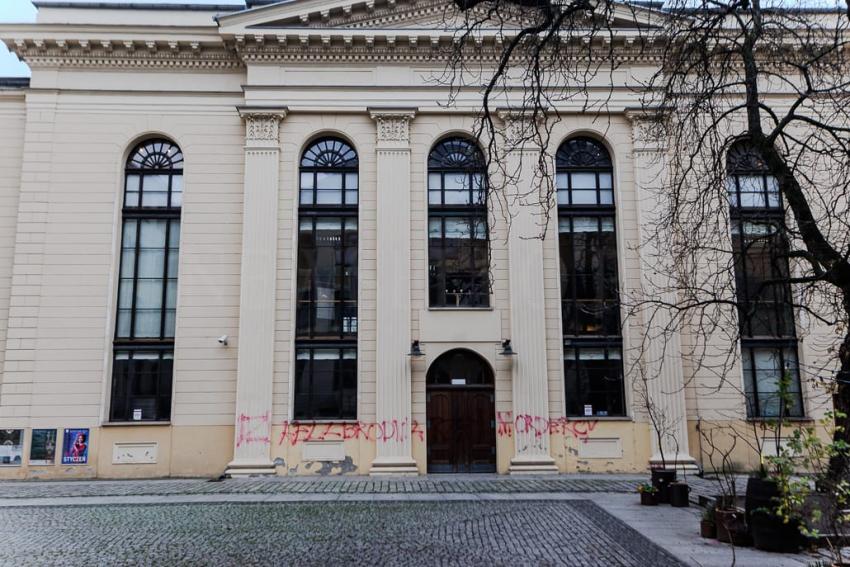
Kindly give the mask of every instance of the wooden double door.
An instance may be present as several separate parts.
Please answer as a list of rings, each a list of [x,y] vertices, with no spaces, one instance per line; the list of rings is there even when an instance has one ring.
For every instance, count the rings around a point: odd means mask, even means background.
[[[429,473],[491,473],[496,471],[496,435],[494,391],[492,386],[464,386],[428,385],[427,390],[427,467]]]

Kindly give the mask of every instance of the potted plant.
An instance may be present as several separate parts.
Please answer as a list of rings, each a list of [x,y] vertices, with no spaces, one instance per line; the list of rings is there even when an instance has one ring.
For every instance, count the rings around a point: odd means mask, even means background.
[[[665,440],[668,434],[668,426],[665,414],[658,408],[649,395],[649,387],[645,385],[643,404],[645,408],[655,435],[657,447],[661,462],[660,466],[654,466],[651,470],[651,483],[658,490],[658,503],[670,503],[668,486],[676,480],[677,475],[676,468],[668,469],[665,454]]]
[[[761,550],[778,552],[791,553],[799,551],[803,544],[800,519],[792,510],[796,507],[790,502],[798,497],[794,494],[799,493],[798,481],[794,478],[796,466],[794,455],[802,452],[803,444],[801,440],[787,447],[783,445],[783,428],[786,424],[786,408],[794,402],[790,389],[791,378],[790,373],[785,372],[779,381],[779,414],[776,420],[765,421],[760,423],[762,431],[771,431],[774,448],[773,455],[764,456],[759,430],[754,425],[754,438],[759,451],[760,463],[757,475],[748,479],[745,503],[746,520],[755,547]],[[792,439],[800,436],[800,428],[791,434]]]
[[[650,483],[642,483],[637,487],[637,491],[640,495],[640,504],[646,506],[656,506],[658,503],[658,489]]]
[[[689,507],[689,498],[690,488],[687,483],[676,481],[668,485],[669,503],[674,507]]]
[[[701,537],[709,539],[716,539],[717,535],[717,531],[715,515],[715,505],[709,505],[704,510],[700,524],[700,533]]]
[[[753,537],[762,549],[782,551],[799,548],[805,535],[824,544],[820,552],[828,557],[821,565],[833,567],[848,566],[845,547],[850,538],[850,479],[837,475],[830,469],[829,464],[834,457],[841,460],[850,458],[850,445],[835,436],[845,418],[844,413],[837,412],[827,412],[820,431],[812,424],[796,428],[788,437],[786,449],[771,464],[783,474],[776,476],[780,491],[770,515],[765,520],[758,511],[754,514]],[[805,473],[809,476],[785,474],[793,468],[794,472]],[[782,537],[796,544],[793,548]],[[793,459],[793,467],[787,463]]]
[[[741,436],[733,429],[718,426],[710,428],[700,428],[699,432],[704,446],[704,453],[717,481],[718,494],[713,505],[717,539],[722,542],[739,546],[748,545],[750,540],[747,530],[744,510],[738,506],[737,485],[737,474],[738,466],[732,459]]]

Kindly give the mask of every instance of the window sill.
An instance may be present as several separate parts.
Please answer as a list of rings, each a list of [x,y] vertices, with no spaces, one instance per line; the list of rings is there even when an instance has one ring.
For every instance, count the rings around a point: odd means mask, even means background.
[[[342,425],[349,424],[357,424],[361,422],[356,419],[336,419],[314,420],[305,419],[299,420],[294,419],[287,422],[291,425],[321,425],[325,424],[329,425],[338,424]]]
[[[458,312],[471,311],[480,312],[493,311],[496,309],[493,307],[428,307],[427,311],[434,312]]]
[[[786,422],[797,423],[813,423],[816,421],[810,417],[787,417],[782,420]],[[778,417],[747,417],[745,421],[752,423],[764,423],[778,420]]]
[[[100,425],[103,427],[115,427],[132,426],[136,427],[143,426],[167,426],[171,425],[171,421],[128,421],[124,422],[120,421],[113,421],[105,422]]]
[[[632,422],[635,420],[629,416],[565,416],[570,421],[598,421],[621,422]]]

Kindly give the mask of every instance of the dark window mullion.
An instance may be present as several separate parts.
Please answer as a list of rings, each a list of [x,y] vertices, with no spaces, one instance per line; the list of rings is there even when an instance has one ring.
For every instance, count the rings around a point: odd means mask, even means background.
[[[134,264],[132,286],[131,311],[129,335],[130,340],[135,338],[135,326],[137,310],[137,300],[139,273],[139,261],[141,250],[141,233],[142,219],[136,219],[136,237],[134,251]]]
[[[165,329],[167,308],[166,297],[167,299],[168,277],[168,262],[171,225],[171,220],[165,220],[165,239],[163,255],[163,276],[161,294],[160,319],[160,332],[159,337],[162,341],[165,337]]]

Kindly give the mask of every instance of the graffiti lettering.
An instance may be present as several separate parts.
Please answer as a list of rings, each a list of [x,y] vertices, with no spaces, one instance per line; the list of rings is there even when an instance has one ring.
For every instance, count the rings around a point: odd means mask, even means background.
[[[597,420],[574,420],[567,417],[549,418],[541,416],[533,416],[525,414],[519,414],[514,419],[511,411],[496,412],[497,422],[497,436],[502,437],[512,437],[514,430],[519,434],[531,434],[537,439],[545,434],[571,436],[584,442],[597,425]]]
[[[425,435],[424,430],[416,420],[412,421],[394,419],[378,422],[326,423],[321,424],[311,423],[283,422],[282,429],[278,442],[279,445],[288,444],[294,446],[304,442],[317,441],[344,440],[361,440],[387,442],[404,442],[410,439],[424,441]]]
[[[251,416],[243,414],[239,414],[238,427],[238,432],[236,442],[237,447],[246,444],[259,443],[270,444],[270,414],[267,412],[258,416]]]
[[[425,441],[425,428],[416,420],[401,420],[393,419],[379,422],[315,423],[283,422],[278,444],[295,446],[301,443],[314,441],[359,440],[382,442],[404,442],[411,439]],[[585,442],[597,425],[597,420],[577,420],[566,417],[552,418],[520,414],[514,418],[511,411],[506,412],[496,412],[496,432],[498,437],[512,437],[515,432],[519,434],[529,434],[535,438],[540,438],[546,435],[559,435],[570,436]]]

